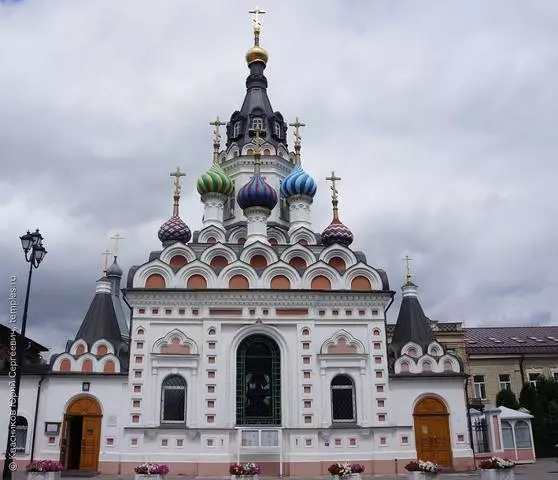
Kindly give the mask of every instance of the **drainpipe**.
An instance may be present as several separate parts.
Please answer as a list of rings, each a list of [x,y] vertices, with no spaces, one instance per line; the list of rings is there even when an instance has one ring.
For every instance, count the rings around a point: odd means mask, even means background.
[[[124,301],[130,310],[129,332],[128,337],[128,346],[129,350],[128,351],[129,361],[130,363],[131,357],[131,353],[132,347],[131,343],[132,339],[132,333],[133,313],[133,309],[128,302],[124,294],[122,297]],[[128,370],[129,368],[129,364],[128,365]]]
[[[524,354],[522,354],[520,358],[520,364],[519,364],[522,383],[521,388],[522,386],[522,389],[525,384],[525,380],[524,363]]]
[[[42,383],[46,376],[45,374],[41,374],[40,380],[39,380],[37,388],[36,402],[34,416],[34,421],[32,437],[31,443],[30,462],[31,463],[33,462],[34,458],[35,445],[36,433],[38,420],[39,400],[40,402],[41,387]]]
[[[476,471],[477,465],[475,451],[474,447],[473,434],[471,418],[470,412],[469,401],[468,386],[469,388],[469,380],[470,376],[467,374],[465,381],[465,389],[466,405],[466,409],[468,428],[470,445],[473,455],[474,467]]]

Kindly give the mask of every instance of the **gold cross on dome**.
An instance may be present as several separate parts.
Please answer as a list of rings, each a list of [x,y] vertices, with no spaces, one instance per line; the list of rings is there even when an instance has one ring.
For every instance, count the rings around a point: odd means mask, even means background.
[[[120,233],[116,233],[114,236],[110,237],[110,239],[115,241],[114,251],[114,255],[117,256],[118,254],[119,245],[119,241],[124,239],[126,237],[121,236]]]
[[[300,122],[298,117],[297,116],[295,122],[291,123],[288,125],[294,127],[295,131],[294,133],[295,139],[295,144],[300,145],[301,136],[300,135],[300,127],[305,127],[306,125],[307,124],[303,123]]]
[[[413,259],[407,255],[403,258],[403,262],[404,260],[406,264],[406,277],[407,283],[410,283],[412,279],[412,277],[410,267],[410,261]]]
[[[264,14],[267,12],[263,10],[261,10],[257,5],[254,10],[250,10],[249,13],[254,15],[253,21],[254,25],[254,32],[259,32],[260,30],[261,24],[259,16],[260,14]]]
[[[213,132],[214,136],[213,138],[214,140],[214,144],[218,144],[220,142],[221,136],[219,131],[219,127],[227,124],[225,123],[227,122],[221,122],[218,116],[217,116],[215,121],[210,122],[210,125],[215,127]]]
[[[326,177],[326,180],[331,181],[331,187],[330,187],[332,191],[332,199],[336,201],[337,197],[338,192],[336,188],[336,181],[341,180],[341,178],[336,176],[335,175],[334,171],[333,170],[330,177]]]
[[[111,253],[107,248],[102,254],[103,257],[104,255],[104,265],[103,272],[106,273],[108,268],[108,258],[111,254]]]
[[[175,189],[174,193],[175,195],[179,195],[181,190],[180,182],[180,178],[186,175],[186,174],[180,171],[179,167],[177,167],[176,172],[170,173],[170,177],[175,177],[174,183]]]

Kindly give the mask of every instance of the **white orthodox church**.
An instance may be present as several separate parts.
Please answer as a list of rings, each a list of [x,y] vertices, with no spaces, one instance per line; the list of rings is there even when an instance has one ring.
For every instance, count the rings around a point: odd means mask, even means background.
[[[294,122],[294,150],[287,146],[288,125],[282,114],[271,108],[264,71],[269,56],[259,44],[259,23],[255,23],[255,44],[245,55],[249,70],[244,101],[225,124],[215,120],[213,163],[196,183],[205,209],[200,230],[192,233],[179,213],[181,175],[179,169],[174,175],[174,212],[157,233],[162,247],[130,269],[125,286],[120,284],[123,274],[116,259],[97,282],[96,294],[74,340],[69,341],[65,352],[53,356],[47,370],[28,369],[22,383],[17,430],[18,462],[22,469],[32,459],[60,459],[66,469],[129,475],[137,464],[148,461],[168,464],[171,474],[227,477],[230,463],[253,461],[262,464],[262,475],[311,476],[327,474],[328,465],[339,460],[364,464],[367,474],[402,472],[406,462],[415,459],[433,460],[446,467],[464,471],[473,465],[468,429],[463,361],[435,340],[410,277],[402,289],[403,300],[392,340],[386,336],[386,313],[395,296],[385,272],[368,261],[364,253],[352,250],[353,233],[340,220],[335,173],[330,178],[332,203],[332,222],[319,234],[312,223],[312,203],[318,193],[316,181],[301,167],[300,121]],[[222,145],[218,127],[226,125],[226,143]],[[1,377],[0,396],[4,397],[8,379]],[[6,432],[8,418],[1,417],[0,432]]]

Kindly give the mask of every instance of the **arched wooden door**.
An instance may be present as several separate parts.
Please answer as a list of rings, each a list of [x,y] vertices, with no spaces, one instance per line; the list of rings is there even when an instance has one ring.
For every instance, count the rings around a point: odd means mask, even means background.
[[[449,414],[446,407],[442,401],[434,397],[425,397],[416,404],[414,412],[414,420],[415,440],[418,460],[433,461],[442,466],[450,468],[453,466],[453,457],[451,445],[451,438],[449,426]]]
[[[70,402],[66,410],[64,418],[61,447],[61,461],[67,470],[97,471],[99,458],[101,425],[102,415],[100,404],[93,396],[79,396]]]

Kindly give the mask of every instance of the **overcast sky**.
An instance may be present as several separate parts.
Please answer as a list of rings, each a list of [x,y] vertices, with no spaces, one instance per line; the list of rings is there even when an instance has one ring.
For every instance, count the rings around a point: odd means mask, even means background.
[[[467,325],[557,324],[557,214],[558,12],[558,1],[416,1],[276,0],[265,3],[261,43],[271,54],[266,72],[272,105],[291,122],[298,115],[307,125],[303,132],[302,164],[319,184],[313,208],[313,227],[320,232],[330,221],[330,197],[324,178],[333,168],[342,179],[339,184],[341,220],[355,232],[353,248],[364,251],[371,265],[385,269],[398,298],[388,315],[395,322],[404,274],[403,255],[410,254],[423,307],[430,317],[442,321],[462,321]],[[0,273],[6,294],[0,296],[0,321],[7,323],[9,275],[17,275],[22,313],[27,271],[18,236],[39,226],[49,254],[34,276],[27,335],[57,351],[74,336],[88,308],[102,267],[102,251],[113,246],[109,237],[119,231],[125,238],[121,245],[120,264],[125,268],[145,262],[150,251],[160,248],[156,230],[171,215],[171,172],[178,165],[189,174],[183,181],[181,215],[193,231],[200,228],[202,211],[194,181],[212,162],[211,120],[217,115],[226,120],[243,102],[247,72],[244,56],[252,41],[249,1],[25,0],[0,3]]]

